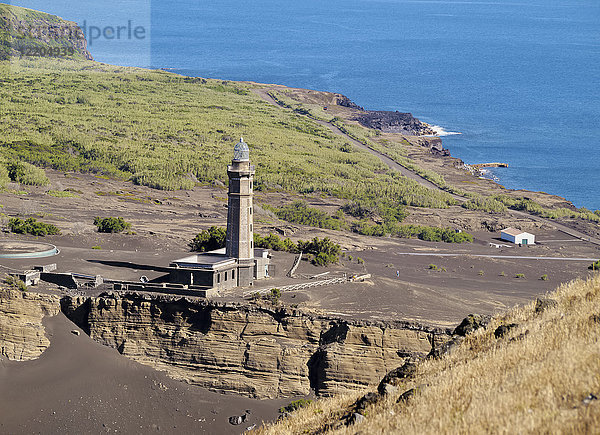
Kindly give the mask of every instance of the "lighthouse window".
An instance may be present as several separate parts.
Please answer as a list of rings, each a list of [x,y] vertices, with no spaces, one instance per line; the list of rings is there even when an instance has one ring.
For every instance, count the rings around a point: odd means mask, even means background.
[[[250,207],[249,210],[250,215],[252,215],[252,207]]]
[[[217,277],[217,283],[220,283],[221,281],[221,274],[218,274]]]
[[[228,273],[226,270],[225,275],[225,276],[224,280],[227,281],[228,279]]]
[[[235,279],[235,270],[232,270],[232,275],[231,276],[232,280]]]
[[[253,224],[250,224],[250,230],[252,233],[253,229]]]

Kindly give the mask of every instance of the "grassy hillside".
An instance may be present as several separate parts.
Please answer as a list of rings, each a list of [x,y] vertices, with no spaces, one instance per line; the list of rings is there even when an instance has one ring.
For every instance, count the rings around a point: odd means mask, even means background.
[[[14,61],[1,79],[0,140],[0,156],[61,170],[88,171],[130,179],[137,183],[161,189],[192,188],[196,182],[226,181],[225,166],[231,157],[233,147],[241,135],[250,144],[252,161],[257,165],[257,188],[304,193],[317,192],[342,198],[377,198],[393,205],[409,205],[444,208],[455,202],[448,194],[427,189],[389,169],[376,157],[348,146],[341,137],[301,115],[268,104],[253,92],[250,84],[184,77],[166,72],[108,66],[90,62],[73,62],[61,60],[38,59]]]
[[[379,398],[378,402],[361,412],[365,417],[363,422],[348,426],[340,423],[342,416],[348,413],[359,394],[322,400],[296,412],[279,423],[259,430],[259,434],[297,434],[331,432],[347,434],[361,433],[376,434],[400,433],[421,434],[454,433],[597,433],[600,426],[600,309],[600,273],[588,279],[563,285],[550,296],[557,304],[542,310],[534,302],[495,317],[488,326],[467,336],[460,346],[439,359],[430,359],[418,365],[416,374],[402,381],[397,392]],[[406,401],[396,402],[402,393],[417,386],[417,393]],[[497,338],[494,333],[499,326],[515,324],[504,336]]]
[[[26,52],[30,55],[47,57],[48,56],[76,59],[92,59],[86,48],[87,44],[84,38],[83,33],[76,23],[64,20],[60,17],[29,9],[0,3],[0,60],[6,60],[14,56],[20,56]]]

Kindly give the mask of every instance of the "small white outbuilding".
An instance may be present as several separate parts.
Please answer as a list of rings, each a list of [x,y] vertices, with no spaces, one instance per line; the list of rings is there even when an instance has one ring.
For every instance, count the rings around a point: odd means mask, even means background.
[[[528,245],[535,245],[535,235],[510,227],[501,231],[501,239],[511,242],[515,244]]]

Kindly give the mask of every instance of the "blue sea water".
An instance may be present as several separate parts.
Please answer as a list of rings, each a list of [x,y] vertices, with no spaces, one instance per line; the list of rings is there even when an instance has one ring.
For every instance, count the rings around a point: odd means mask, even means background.
[[[409,111],[426,122],[463,134],[444,137],[444,145],[467,163],[506,161],[510,168],[493,170],[503,186],[544,191],[566,197],[577,205],[600,210],[600,2],[594,0],[309,0],[296,1],[254,0],[223,0],[216,2],[190,0],[64,1],[21,0],[11,3],[53,13],[81,23],[120,24],[130,19],[145,25],[148,37],[141,41],[119,41],[98,39],[90,49],[97,60],[110,63],[168,68],[185,75],[285,84],[289,86],[341,92],[368,109]]]

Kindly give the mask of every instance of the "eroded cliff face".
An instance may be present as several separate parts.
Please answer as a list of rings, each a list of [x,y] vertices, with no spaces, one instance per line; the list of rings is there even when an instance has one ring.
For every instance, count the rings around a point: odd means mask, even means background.
[[[26,361],[38,358],[50,344],[45,334],[45,330],[42,321],[45,316],[54,316],[60,312],[60,303],[57,297],[24,292],[15,290],[0,289],[0,356],[17,361]]]
[[[88,50],[87,43],[84,33],[77,23],[65,20],[56,16],[33,10],[12,5],[0,4],[0,60],[6,60],[15,57],[23,56],[32,57],[56,57],[93,60],[92,56]]]
[[[290,397],[309,394],[312,390],[322,395],[330,395],[375,384],[390,370],[401,365],[406,357],[415,353],[428,353],[431,349],[431,341],[444,340],[445,332],[406,322],[379,324],[363,322],[351,322],[314,316],[295,310],[278,310],[246,305],[225,305],[207,301],[201,302],[131,295],[111,296],[95,298],[63,298],[62,311],[94,339],[141,363],[166,371],[174,378],[222,392],[232,392],[258,398]]]

